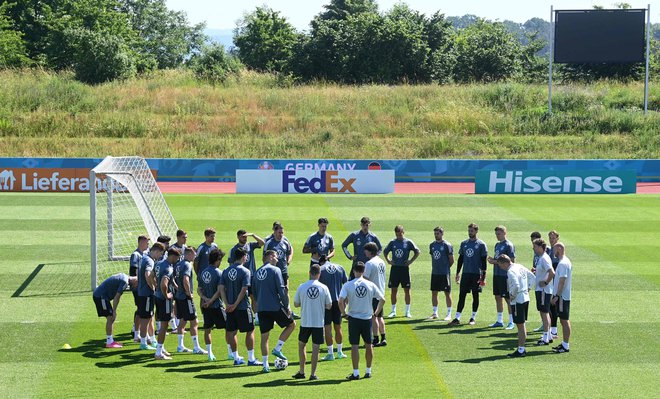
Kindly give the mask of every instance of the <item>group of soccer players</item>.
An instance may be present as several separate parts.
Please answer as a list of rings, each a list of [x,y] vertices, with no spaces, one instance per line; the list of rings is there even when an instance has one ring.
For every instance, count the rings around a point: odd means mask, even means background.
[[[228,265],[224,270],[220,267],[226,254],[215,243],[216,231],[210,227],[204,231],[205,241],[196,248],[187,245],[187,232],[178,230],[175,244],[170,245],[170,238],[162,235],[150,248],[148,236],[139,236],[137,248],[130,258],[129,276],[122,273],[109,277],[93,293],[98,315],[106,318],[106,348],[123,347],[113,339],[113,325],[120,296],[130,285],[135,303],[134,338],[142,350],[155,350],[155,360],[169,360],[171,356],[164,346],[169,324],[178,335],[177,352],[190,352],[207,355],[210,361],[216,361],[212,345],[212,329],[224,329],[229,358],[236,365],[261,366],[264,373],[270,371],[269,354],[284,360],[283,347],[299,322],[299,348],[300,368],[293,378],[305,378],[306,344],[312,338],[312,356],[310,380],[315,380],[320,347],[325,342],[327,346],[325,361],[344,358],[343,347],[342,319],[347,319],[353,371],[347,379],[360,379],[358,346],[361,338],[365,345],[366,370],[362,378],[370,378],[373,359],[373,347],[387,346],[383,308],[385,299],[386,263],[391,265],[388,282],[391,293],[390,319],[397,316],[397,296],[399,285],[403,288],[406,307],[405,316],[412,319],[410,266],[421,255],[417,244],[405,237],[404,226],[396,225],[394,237],[383,250],[378,237],[370,230],[371,220],[363,216],[360,230],[351,233],[342,244],[342,251],[352,263],[349,277],[341,265],[331,262],[335,254],[334,239],[327,231],[328,219],[318,218],[318,230],[306,240],[302,252],[310,254],[309,280],[299,286],[294,295],[293,306],[301,308],[299,317],[292,311],[289,296],[289,268],[294,251],[281,223],[273,222],[273,233],[265,239],[244,230],[237,231],[237,243],[229,250]],[[444,230],[440,227],[434,228],[434,240],[428,245],[432,261],[431,273],[432,313],[428,320],[438,319],[438,292],[444,292],[447,308],[445,320],[451,325],[460,325],[467,294],[472,293],[472,313],[469,324],[475,324],[479,303],[479,295],[486,282],[487,263],[494,265],[492,285],[497,307],[497,320],[491,327],[503,327],[504,302],[509,310],[508,329],[518,328],[518,349],[508,356],[525,357],[526,322],[530,290],[534,289],[542,326],[535,330],[544,332],[537,345],[549,345],[557,336],[557,317],[561,320],[564,342],[552,349],[561,354],[569,351],[570,326],[569,315],[572,267],[556,231],[549,232],[549,246],[537,231],[531,234],[534,255],[532,271],[515,262],[515,247],[507,238],[505,226],[496,226],[495,257],[489,257],[486,244],[477,237],[479,226],[470,223],[467,239],[460,244],[455,280],[460,285],[458,306],[452,320],[451,269],[454,263],[453,246],[444,239]],[[199,344],[195,293],[202,312],[205,348]],[[254,351],[254,325],[260,327],[262,360],[257,360]],[[269,352],[269,336],[276,323],[282,329],[275,347]],[[238,332],[245,334],[247,361],[238,354]],[[184,344],[185,327],[188,322],[194,349],[187,349]],[[263,248],[263,266],[257,268],[255,250]]]

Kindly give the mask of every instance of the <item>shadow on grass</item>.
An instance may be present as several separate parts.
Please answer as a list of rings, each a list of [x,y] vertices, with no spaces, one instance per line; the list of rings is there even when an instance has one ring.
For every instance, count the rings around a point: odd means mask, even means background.
[[[242,385],[246,388],[271,388],[283,386],[297,386],[308,385],[312,386],[331,385],[335,385],[347,382],[350,382],[345,379],[334,379],[324,380],[322,375],[319,380],[312,381],[306,380],[285,379],[283,380],[274,380],[258,383],[249,383]]]
[[[503,360],[515,361],[515,358],[511,358],[507,356],[509,352],[503,354],[469,359],[447,360],[443,361],[446,363],[457,363],[478,364],[484,362],[496,361]],[[551,352],[527,352],[526,356],[527,358],[532,357],[547,355],[551,354]],[[485,349],[494,349],[492,348],[482,348]],[[512,345],[508,345],[509,349]]]
[[[388,325],[409,325],[421,323],[425,323],[425,319],[410,319],[406,318],[398,319],[393,319],[385,318],[385,324]]]
[[[261,373],[261,368],[254,367],[251,371],[244,371],[228,373],[204,374],[194,376],[194,378],[203,379],[216,380],[231,379],[248,377],[257,375]]]

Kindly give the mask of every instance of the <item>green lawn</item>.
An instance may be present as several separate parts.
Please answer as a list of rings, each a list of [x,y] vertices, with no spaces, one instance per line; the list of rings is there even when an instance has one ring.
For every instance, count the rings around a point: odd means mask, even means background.
[[[227,360],[209,364],[204,356],[174,354],[172,362],[153,362],[153,353],[141,352],[133,342],[118,350],[104,350],[104,321],[97,319],[89,290],[89,267],[88,196],[72,194],[0,194],[0,228],[4,242],[0,249],[0,382],[0,397],[145,397],[149,395],[187,396],[298,397],[302,395],[321,397],[467,397],[657,397],[660,374],[660,315],[655,308],[660,301],[660,278],[656,255],[660,250],[660,195],[603,196],[512,196],[442,195],[326,196],[170,195],[165,197],[180,227],[189,231],[189,243],[200,244],[204,227],[213,226],[218,230],[218,244],[228,250],[239,227],[266,236],[273,220],[281,220],[296,252],[291,270],[292,287],[306,280],[307,256],[300,253],[306,236],[315,231],[318,216],[330,218],[329,230],[339,246],[350,230],[358,229],[360,216],[371,216],[373,229],[385,244],[394,237],[393,226],[403,223],[408,237],[422,247],[422,255],[413,266],[413,320],[399,318],[388,321],[388,347],[376,349],[373,379],[346,383],[343,378],[351,371],[350,358],[319,365],[320,382],[291,380],[297,361],[297,331],[283,349],[293,364],[287,371],[261,375],[259,368],[233,367]],[[496,224],[506,224],[520,262],[529,267],[532,256],[529,232],[558,229],[574,266],[571,353],[564,355],[551,354],[549,349],[532,347],[539,335],[530,333],[527,359],[506,359],[515,346],[515,332],[485,327],[495,320],[495,305],[491,295],[483,295],[476,326],[448,327],[442,322],[424,322],[430,311],[430,256],[426,253],[435,225],[445,226],[445,236],[457,249],[471,221],[481,225],[480,235],[491,252],[495,241],[493,229]],[[120,304],[116,336],[128,343],[132,312],[132,299],[129,293]],[[222,335],[214,333],[216,355],[225,355]],[[528,327],[536,328],[540,321],[532,302]],[[168,336],[166,347],[171,351],[176,348],[176,336]],[[344,266],[349,264],[340,252],[336,259]],[[245,347],[239,338],[239,351],[245,356]],[[60,349],[67,342],[72,350]],[[465,309],[469,316],[470,298]]]

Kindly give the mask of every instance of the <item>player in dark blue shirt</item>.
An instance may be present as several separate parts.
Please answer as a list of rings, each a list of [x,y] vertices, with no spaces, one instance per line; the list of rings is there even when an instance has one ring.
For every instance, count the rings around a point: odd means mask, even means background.
[[[247,233],[245,230],[241,229],[236,232],[238,242],[230,249],[228,261],[230,264],[234,262],[234,250],[241,247],[247,254],[247,260],[244,266],[249,269],[252,277],[251,286],[254,286],[254,278],[256,270],[256,266],[255,249],[262,248],[265,244],[263,239],[253,233]],[[248,289],[248,294],[250,298],[253,312],[256,316],[258,309],[256,308],[257,302],[254,297],[252,287]],[[248,242],[248,237],[251,237],[256,241],[252,242]],[[255,317],[255,325],[259,325],[258,317]]]
[[[277,252],[273,250],[267,250],[264,256],[265,264],[257,270],[253,280],[254,284],[252,288],[254,294],[259,303],[258,306],[260,318],[261,345],[263,368],[263,372],[269,372],[269,348],[268,344],[270,331],[276,322],[283,329],[279,337],[278,342],[272,353],[276,357],[287,360],[282,351],[284,344],[294,330],[296,325],[292,317],[289,305],[289,299],[286,292],[284,282],[280,270],[277,266]]]
[[[494,257],[488,257],[488,262],[494,266],[493,283],[492,281],[493,291],[493,295],[495,296],[497,313],[497,321],[489,326],[492,327],[503,327],[503,306],[504,300],[507,304],[507,309],[509,313],[509,321],[506,329],[514,329],[515,327],[508,293],[507,280],[507,275],[505,270],[498,266],[496,259],[502,254],[506,255],[510,258],[512,263],[515,263],[515,250],[514,246],[506,237],[507,232],[506,227],[502,225],[498,225],[495,229],[495,233],[497,241],[494,247]]]
[[[154,268],[157,283],[154,296],[156,306],[157,320],[161,323],[158,332],[158,343],[155,355],[155,360],[172,360],[165,348],[164,343],[166,337],[168,322],[172,319],[174,291],[175,290],[174,275],[174,265],[179,261],[181,254],[177,249],[172,248],[168,250],[166,259],[158,263]]]
[[[325,255],[320,255],[317,249],[312,249],[312,258],[320,267],[319,282],[328,287],[332,301],[331,308],[325,310],[324,321],[324,330],[325,342],[327,346],[327,354],[323,360],[330,361],[335,359],[334,350],[334,343],[336,340],[337,346],[337,354],[336,358],[341,359],[347,357],[343,352],[343,335],[341,327],[342,321],[341,313],[338,303],[338,299],[342,286],[348,281],[346,273],[342,266],[326,260]],[[334,340],[333,342],[332,329],[334,329]]]
[[[97,309],[97,313],[99,317],[106,317],[106,348],[120,348],[124,346],[113,339],[113,326],[116,319],[116,310],[123,292],[129,287],[132,289],[137,286],[137,277],[131,275],[130,277],[123,273],[119,273],[110,277],[101,283],[93,292],[93,299]]]
[[[213,353],[212,346],[212,328],[225,329],[226,325],[226,316],[223,304],[221,300],[221,285],[222,271],[218,268],[224,256],[224,252],[216,248],[210,252],[208,260],[209,266],[197,274],[198,284],[198,293],[201,299],[201,307],[204,320],[205,343],[209,361],[217,360]],[[232,349],[228,349],[230,356]]]
[[[138,294],[138,315],[140,319],[140,349],[155,349],[156,339],[153,326],[154,290],[156,283],[153,271],[156,259],[161,259],[164,252],[164,245],[158,242],[153,244],[148,253],[142,257],[137,275],[138,281],[138,286],[137,290]]]
[[[394,230],[396,238],[391,240],[383,252],[386,262],[391,265],[388,287],[391,289],[391,300],[392,310],[387,318],[392,318],[396,316],[397,293],[399,285],[404,289],[406,307],[405,318],[413,318],[410,311],[411,301],[411,297],[410,293],[411,283],[409,267],[418,257],[421,252],[414,242],[404,237],[405,232],[402,225],[397,225]],[[414,254],[411,260],[410,257],[412,251]]]
[[[459,300],[456,315],[449,325],[459,325],[462,311],[464,307],[467,294],[471,292],[473,299],[472,308],[473,312],[469,322],[470,326],[476,324],[476,317],[479,305],[479,294],[481,290],[481,286],[484,282],[487,266],[487,249],[486,244],[477,237],[479,227],[472,222],[468,227],[468,240],[462,241],[459,251],[455,281],[460,284]],[[461,277],[461,271],[464,267],[463,274]]]
[[[452,308],[451,287],[451,276],[450,269],[454,262],[453,247],[448,241],[444,240],[444,229],[439,226],[434,228],[434,241],[429,244],[429,254],[431,255],[432,263],[431,284],[433,312],[429,319],[438,319],[438,292],[443,291],[445,295],[447,310],[445,321],[450,321]]]
[[[261,366],[263,363],[254,357],[254,327],[252,310],[250,306],[247,291],[251,284],[251,280],[250,271],[243,266],[247,258],[246,252],[243,249],[239,248],[234,251],[235,262],[222,272],[221,287],[222,300],[226,304],[227,320],[226,326],[227,334],[227,341],[231,345],[234,358],[234,365],[236,366],[245,364],[245,361],[238,355],[237,346],[237,330],[246,334],[245,342],[248,353],[248,365]]]
[[[329,261],[335,254],[334,241],[333,236],[326,232],[329,222],[327,218],[322,217],[318,219],[318,231],[315,233],[309,236],[304,245],[302,252],[312,254],[312,250],[315,248],[320,255],[324,256]],[[309,264],[315,264],[316,260],[312,257]]]
[[[378,246],[379,254],[382,249],[382,246],[377,236],[369,230],[371,222],[369,217],[362,217],[360,222],[361,226],[360,230],[350,233],[349,235],[342,244],[342,249],[347,258],[352,261],[352,267],[348,278],[353,280],[354,276],[352,269],[358,262],[366,263],[368,260],[364,252],[364,245],[369,242],[373,242]],[[352,244],[353,246],[353,254],[349,253],[348,246]]]
[[[201,244],[197,247],[197,253],[196,258],[193,264],[193,268],[196,275],[207,267],[209,266],[209,253],[215,248],[219,248],[215,242],[216,231],[210,227],[204,230],[205,242]]]

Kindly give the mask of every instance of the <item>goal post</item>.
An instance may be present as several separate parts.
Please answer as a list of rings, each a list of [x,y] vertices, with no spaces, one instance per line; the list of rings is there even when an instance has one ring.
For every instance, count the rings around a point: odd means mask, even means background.
[[[93,290],[100,281],[115,273],[127,272],[130,256],[137,246],[137,238],[141,235],[148,235],[154,242],[159,235],[174,236],[178,227],[166,203],[151,171],[145,159],[140,157],[112,157],[108,156],[90,171],[90,198],[91,286]]]

